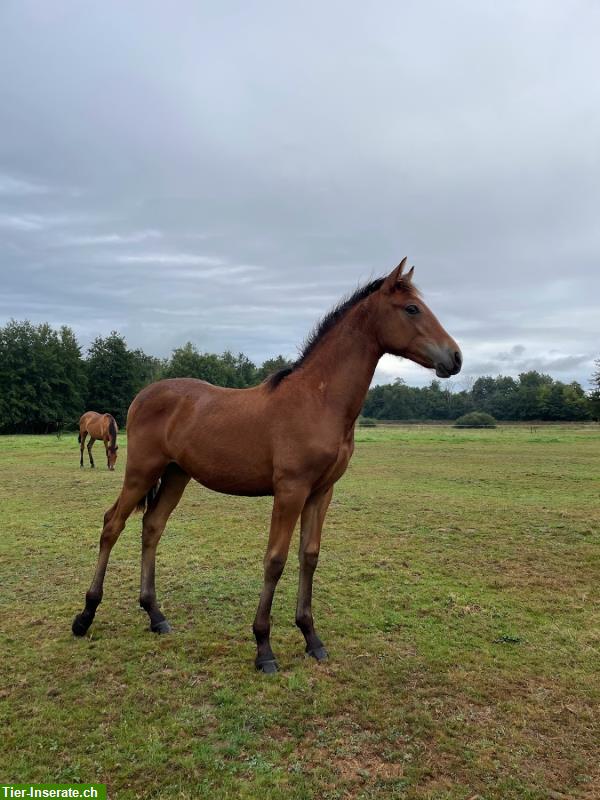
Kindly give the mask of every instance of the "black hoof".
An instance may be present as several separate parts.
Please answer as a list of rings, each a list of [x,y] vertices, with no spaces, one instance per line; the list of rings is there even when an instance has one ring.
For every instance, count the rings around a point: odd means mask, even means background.
[[[318,661],[323,661],[328,659],[328,653],[325,647],[321,645],[306,651],[308,655],[314,658]]]
[[[273,674],[278,672],[279,668],[277,663],[275,659],[269,659],[271,660],[257,661],[255,663],[256,669],[266,674]]]
[[[169,622],[166,619],[162,621],[151,625],[150,630],[155,633],[161,634],[165,634],[172,633],[173,629]]]
[[[72,631],[75,636],[81,637],[85,635],[91,623],[87,623],[82,620],[82,615],[77,615],[74,619],[72,625]]]

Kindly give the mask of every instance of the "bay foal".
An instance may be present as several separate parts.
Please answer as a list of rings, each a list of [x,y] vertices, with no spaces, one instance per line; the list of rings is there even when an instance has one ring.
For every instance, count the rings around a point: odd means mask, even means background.
[[[83,467],[83,454],[86,437],[90,435],[90,440],[87,446],[88,454],[91,468],[95,467],[92,452],[93,443],[98,439],[104,442],[107,459],[108,470],[113,470],[116,462],[118,449],[117,440],[118,427],[114,418],[110,413],[100,414],[90,410],[82,415],[79,422],[80,466]]]
[[[412,269],[404,275],[405,259],[390,274],[359,289],[326,316],[310,336],[297,363],[250,389],[221,388],[193,379],[162,380],[142,390],[130,406],[127,423],[128,449],[126,471],[121,495],[105,515],[97,567],[83,611],[75,617],[72,628],[75,635],[85,635],[102,598],[103,582],[110,552],[135,506],[145,510],[143,521],[140,605],[148,612],[152,632],[167,632],[172,629],[159,608],[155,590],[155,552],[166,523],[191,477],[214,491],[243,496],[270,495],[274,497],[269,538],[264,563],[264,582],[253,627],[257,645],[256,668],[265,672],[278,671],[270,640],[270,614],[275,589],[283,571],[295,525],[300,517],[300,571],[296,622],[306,640],[306,653],[321,661],[328,655],[315,629],[311,606],[313,576],[319,555],[322,527],[336,481],[344,474],[354,448],[354,427],[379,359],[385,352],[402,356],[434,370],[439,377],[448,377],[460,371],[462,359],[457,343],[445,331],[412,284]]]

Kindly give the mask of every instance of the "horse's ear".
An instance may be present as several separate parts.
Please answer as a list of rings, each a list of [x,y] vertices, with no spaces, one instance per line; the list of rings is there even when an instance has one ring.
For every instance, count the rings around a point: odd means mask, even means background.
[[[398,283],[402,277],[402,274],[407,262],[407,257],[404,257],[400,263],[386,278],[382,286],[383,292],[391,293],[395,291]],[[412,278],[412,268],[410,274]]]

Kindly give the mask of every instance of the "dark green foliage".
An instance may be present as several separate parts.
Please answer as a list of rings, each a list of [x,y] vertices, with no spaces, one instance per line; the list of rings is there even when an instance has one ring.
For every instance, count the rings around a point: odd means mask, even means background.
[[[85,360],[73,331],[65,326],[56,331],[47,324],[11,321],[0,330],[0,432],[47,432],[74,427],[85,410],[113,413],[120,426],[124,425],[129,405],[141,388],[161,378],[194,377],[222,386],[240,388],[256,385],[278,370],[291,366],[292,362],[280,355],[265,361],[259,368],[243,354],[227,351],[220,355],[199,351],[191,341],[174,351],[169,359],[159,359],[138,349],[130,350],[122,336],[116,332],[94,339]],[[453,391],[452,383],[433,380],[429,386],[419,388],[407,386],[400,378],[392,384],[373,387],[369,392],[363,410],[364,417],[373,419],[412,420],[454,420],[471,411],[481,410],[500,420],[577,420],[600,419],[600,359],[592,381],[593,390],[587,395],[578,383],[565,384],[534,371],[521,374],[518,379],[502,376],[477,378],[470,390]]]
[[[457,419],[454,426],[461,428],[496,428],[496,420],[491,415],[484,412],[474,411],[463,415]]]
[[[228,350],[221,355],[200,352],[191,342],[173,351],[170,359],[163,360],[147,354],[140,349],[130,350],[123,336],[114,331],[109,336],[96,338],[90,345],[86,360],[72,330],[63,326],[58,332],[46,324],[36,326],[27,321],[21,322],[12,321],[0,329],[0,433],[23,432],[47,432],[76,427],[80,415],[88,410],[111,413],[121,427],[125,424],[128,408],[135,395],[146,385],[162,378],[193,377],[226,387],[241,388],[256,385],[276,370],[291,365],[283,356],[268,360],[259,368],[243,353],[235,355]]]
[[[574,421],[591,419],[594,412],[594,393],[589,397],[578,383],[565,384],[547,375],[533,371],[520,374],[518,379],[505,376],[477,378],[470,391],[452,392],[448,384],[435,380],[428,386],[423,388],[409,387],[400,378],[392,384],[373,387],[369,392],[363,410],[364,415],[380,419],[409,420],[453,420],[470,411],[481,410],[500,420],[519,420]],[[597,391],[598,401],[596,416],[600,416],[600,385]]]
[[[592,384],[593,388],[589,400],[591,408],[591,412],[593,419],[600,422],[600,358],[595,362],[596,370],[592,377]]]
[[[360,416],[358,422],[359,427],[376,427],[377,423],[375,419],[368,417]]]
[[[136,391],[149,384],[161,378],[166,361],[144,353],[141,349],[137,349],[131,352],[133,359],[133,381],[136,387]]]
[[[275,358],[267,360],[259,368],[242,353],[235,355],[227,350],[221,355],[200,352],[193,343],[189,342],[182,347],[174,350],[171,357],[163,367],[162,378],[191,377],[201,379],[217,385],[235,388],[244,388],[256,385],[273,373],[283,368],[291,366],[292,362],[280,355]]]
[[[274,373],[278,371],[292,366],[293,362],[285,358],[281,354],[276,357],[265,361],[262,366],[257,371],[256,378],[257,376],[257,382],[261,382]]]
[[[257,368],[242,352],[236,356],[227,350],[222,356],[215,354],[199,352],[194,344],[187,342],[183,347],[175,349],[163,372],[164,378],[190,377],[200,379],[217,385],[235,388],[242,388],[253,385],[257,382]]]
[[[133,352],[128,350],[124,337],[114,331],[107,337],[97,337],[92,343],[88,352],[87,368],[88,374],[88,391],[85,410],[92,410],[101,413],[111,413],[121,427],[125,424],[128,408],[139,387],[135,383],[137,371],[141,367]]]
[[[71,329],[64,326],[58,331],[54,330],[47,324],[34,325],[27,321],[19,322],[13,320],[0,330],[0,431],[4,433],[20,431],[25,432],[41,432],[58,431],[73,424],[80,414],[86,389],[86,376],[79,346]]]

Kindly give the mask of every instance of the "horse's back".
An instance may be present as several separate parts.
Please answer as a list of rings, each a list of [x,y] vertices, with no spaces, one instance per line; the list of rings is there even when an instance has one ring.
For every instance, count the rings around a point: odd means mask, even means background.
[[[93,411],[87,411],[81,416],[79,421],[80,427],[85,426],[93,425],[97,420],[101,419],[102,415],[97,412]]]

